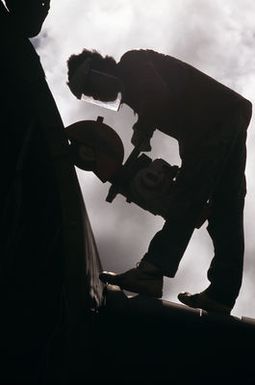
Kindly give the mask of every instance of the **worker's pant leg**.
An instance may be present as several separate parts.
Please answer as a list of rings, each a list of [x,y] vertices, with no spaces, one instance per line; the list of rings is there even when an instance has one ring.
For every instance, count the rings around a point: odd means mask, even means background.
[[[211,283],[206,291],[213,298],[218,299],[227,304],[233,306],[240,290],[242,279],[244,247],[243,212],[246,189],[245,177],[246,145],[245,147],[246,136],[246,132],[241,132],[236,141],[235,146],[228,161],[217,189],[212,198],[212,205],[211,214],[208,220],[208,231],[212,239],[214,248],[214,257],[211,263],[208,273],[208,278]]]

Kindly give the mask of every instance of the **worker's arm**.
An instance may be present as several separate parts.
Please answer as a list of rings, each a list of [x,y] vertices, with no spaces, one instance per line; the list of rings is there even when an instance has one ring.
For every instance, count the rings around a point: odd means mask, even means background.
[[[157,122],[162,112],[162,107],[166,104],[168,97],[168,91],[165,83],[151,62],[146,62],[139,67],[139,76],[137,79],[136,86],[138,90],[139,102],[138,120],[133,127],[134,132],[131,140],[132,144],[136,146],[141,141],[145,142],[142,148],[143,151],[151,151],[150,140],[154,131],[157,127]]]
[[[150,146],[149,141],[152,136],[154,131],[157,127],[157,123],[166,105],[169,101],[169,92],[166,84],[150,60],[143,57],[137,52],[133,51],[127,53],[122,57],[121,62],[122,69],[124,69],[128,85],[129,94],[136,100],[138,119],[133,127],[134,133],[131,141],[136,147],[143,139],[145,139],[143,151],[150,151]]]
[[[133,126],[133,134],[131,139],[131,143],[136,147],[140,146],[140,151],[151,151],[151,148],[150,141],[153,135],[154,130],[154,126],[150,127],[150,125],[145,125],[144,122],[139,122],[139,118],[138,120]]]

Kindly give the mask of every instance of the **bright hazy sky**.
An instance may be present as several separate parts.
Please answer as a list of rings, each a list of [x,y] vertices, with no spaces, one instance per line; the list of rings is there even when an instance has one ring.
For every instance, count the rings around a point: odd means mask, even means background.
[[[71,54],[78,53],[84,48],[97,49],[103,54],[112,55],[118,60],[125,51],[135,48],[150,48],[179,58],[195,66],[243,95],[254,103],[255,99],[255,4],[254,0],[111,0],[52,0],[51,11],[40,35],[34,41],[46,73],[47,79],[60,111],[65,125],[84,119],[96,119],[99,115],[104,117],[104,122],[114,128],[123,140],[127,156],[132,148],[130,144],[131,128],[136,119],[132,111],[123,105],[118,113],[113,112],[76,100],[67,88],[66,61]],[[92,174],[79,170],[79,178],[104,269],[120,272],[133,266],[145,253],[150,240],[163,224],[163,220],[128,203],[120,196],[111,204],[104,201],[109,188],[109,183],[103,184]],[[254,125],[253,120],[249,128],[247,172],[248,191],[245,213],[246,247],[243,285],[233,315],[255,317],[255,242],[254,231],[255,209],[255,186],[253,165],[255,160]],[[212,245],[205,226],[201,230],[196,231],[182,260],[178,273],[174,279],[165,278],[164,299],[178,302],[176,296],[181,291],[199,292],[208,286],[206,272],[213,254]],[[153,149],[152,158],[161,157],[172,163],[179,162],[177,142],[157,132],[152,141]]]

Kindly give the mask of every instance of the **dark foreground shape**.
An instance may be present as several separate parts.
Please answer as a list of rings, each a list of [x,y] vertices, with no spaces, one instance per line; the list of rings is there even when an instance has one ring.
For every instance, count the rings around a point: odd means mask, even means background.
[[[254,369],[252,364],[253,356],[252,352],[255,340],[255,324],[246,319],[239,320],[233,317],[225,317],[206,313],[167,301],[149,298],[144,296],[126,297],[122,294],[108,289],[108,304],[102,312],[99,319],[104,325],[104,332],[101,339],[109,356],[113,358],[106,365],[107,380],[110,384],[110,375],[116,383],[138,383],[201,384],[253,384],[255,379]]]
[[[104,383],[108,384],[134,384],[138,383],[155,384],[165,383],[174,384],[236,384],[251,385],[255,383],[255,372],[253,362],[254,358],[255,326],[254,320],[208,315],[197,310],[163,300],[154,299],[143,296],[127,297],[118,287],[110,286],[105,291],[105,303],[99,312],[89,314],[77,324],[75,328],[69,328],[70,339],[63,352],[56,343],[53,356],[58,362],[59,370],[56,374],[56,365],[52,366],[49,375],[51,383],[96,384]]]
[[[84,278],[89,280],[91,287],[89,294],[91,298],[90,304],[101,303],[99,307],[88,308],[81,318],[76,320],[75,324],[68,324],[61,337],[53,341],[47,376],[47,382],[52,383],[69,384],[142,384],[185,384],[251,385],[255,384],[254,354],[255,338],[255,320],[247,318],[240,319],[232,316],[220,316],[216,314],[211,314],[167,301],[152,298],[140,295],[129,297],[116,286],[107,285],[102,293],[96,270],[100,267],[100,261],[94,243],[90,225],[86,237],[90,250],[86,260],[90,265]],[[63,341],[67,342],[63,348]]]

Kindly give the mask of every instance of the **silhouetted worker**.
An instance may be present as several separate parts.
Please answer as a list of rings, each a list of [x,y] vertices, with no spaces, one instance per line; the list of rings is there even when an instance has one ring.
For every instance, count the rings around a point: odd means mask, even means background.
[[[28,0],[5,0],[8,11],[0,1],[0,31],[1,60],[0,64],[1,104],[1,209],[0,256],[1,340],[1,357],[6,358],[0,376],[4,379],[3,383],[35,383],[35,377],[42,374],[48,344],[60,321],[62,313],[63,262],[63,251],[62,214],[60,206],[59,189],[57,185],[56,170],[53,164],[57,157],[53,155],[51,137],[56,130],[63,131],[63,125],[53,98],[45,80],[45,75],[38,56],[28,38],[35,36],[40,32],[43,22],[49,11],[50,1]],[[58,151],[61,156],[61,142]]]
[[[155,297],[162,297],[163,276],[174,277],[181,259],[196,227],[209,203],[210,209],[207,228],[214,244],[214,256],[208,272],[209,286],[199,294],[181,293],[178,297],[182,302],[192,307],[229,314],[234,306],[242,281],[244,245],[243,224],[243,212],[246,189],[245,179],[246,143],[246,132],[251,116],[252,107],[250,102],[235,92],[190,65],[172,57],[149,50],[133,50],[125,53],[118,63],[111,57],[103,57],[96,51],[85,50],[79,55],[74,55],[69,58],[68,64],[69,86],[74,95],[79,98],[84,94],[105,102],[116,99],[120,91],[122,98],[122,102],[131,107],[139,118],[133,127],[134,131],[132,142],[135,146],[141,144],[144,151],[150,150],[150,139],[155,128],[178,140],[182,164],[173,189],[168,217],[161,231],[156,234],[150,243],[148,250],[137,267],[131,269],[121,274],[102,272],[101,279],[105,282],[119,286],[123,289]]]

